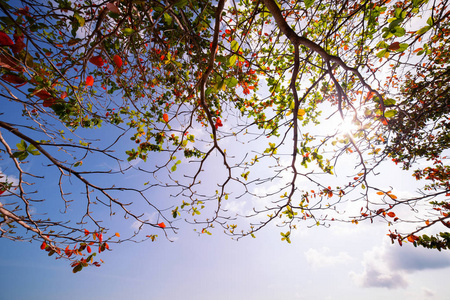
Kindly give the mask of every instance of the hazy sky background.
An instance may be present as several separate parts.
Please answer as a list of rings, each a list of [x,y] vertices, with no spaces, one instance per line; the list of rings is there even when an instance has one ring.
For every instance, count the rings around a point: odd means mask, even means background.
[[[258,235],[256,239],[246,238],[236,242],[219,233],[199,236],[189,230],[183,230],[173,243],[163,239],[153,243],[113,245],[114,250],[100,256],[106,262],[99,268],[89,267],[76,274],[72,273],[67,261],[50,258],[35,244],[12,242],[0,239],[0,267],[1,299],[218,299],[432,299],[448,299],[448,275],[450,264],[450,254],[416,248],[409,244],[399,248],[398,244],[391,245],[385,233],[385,225],[360,224],[356,226],[340,224],[329,229],[320,228],[302,229],[293,232],[292,245],[280,241],[279,229],[269,229]]]

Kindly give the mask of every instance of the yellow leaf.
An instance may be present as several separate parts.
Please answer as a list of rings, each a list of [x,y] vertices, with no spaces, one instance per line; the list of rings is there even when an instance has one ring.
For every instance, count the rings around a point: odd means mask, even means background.
[[[298,115],[301,116],[305,115],[305,113],[306,113],[304,109],[298,109]]]

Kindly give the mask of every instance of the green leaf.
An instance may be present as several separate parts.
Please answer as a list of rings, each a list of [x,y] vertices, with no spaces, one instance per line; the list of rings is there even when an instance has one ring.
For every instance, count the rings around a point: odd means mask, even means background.
[[[424,27],[423,27],[417,31],[416,30],[416,35],[421,35],[427,32],[431,27],[430,26],[426,26]]]
[[[175,5],[175,6],[179,8],[183,8],[188,4],[188,0],[180,0],[176,2]]]
[[[304,0],[304,3],[306,8],[310,8],[314,3],[314,0]]]
[[[394,117],[397,113],[397,111],[395,110],[388,110],[390,111],[386,111],[384,114],[384,115],[386,118],[390,118]]]
[[[383,58],[387,52],[387,50],[383,50],[379,52],[375,55],[379,58]]]
[[[173,211],[172,209],[172,214],[173,218],[177,218],[178,214],[179,216],[178,207],[176,207]]]
[[[232,41],[230,46],[233,51],[236,52],[239,50],[239,45],[237,41],[235,40]]]
[[[236,63],[237,59],[237,55],[232,55],[229,59],[227,65],[227,67],[231,67],[232,66]]]
[[[427,23],[429,26],[433,26],[434,25],[434,21],[432,16],[430,16],[427,21]]]
[[[85,19],[78,14],[79,13],[74,13],[74,17],[77,21],[79,25],[79,27],[83,27],[85,23]]]
[[[391,31],[395,36],[400,37],[404,36],[406,34],[406,30],[404,28],[397,26],[396,26],[393,31]]]
[[[26,151],[27,147],[27,145],[25,141],[23,140],[21,140],[20,143],[16,144],[16,145],[18,149],[18,150],[22,151]]]
[[[121,31],[125,34],[123,35],[126,35],[127,36],[132,34],[134,31],[132,28],[126,28]]]
[[[389,99],[386,99],[383,101],[385,106],[388,106],[395,105],[396,102],[397,101],[391,98],[387,98]]]
[[[408,47],[410,45],[406,43],[402,43],[398,46],[400,47],[395,51],[401,52],[405,51]]]
[[[30,144],[27,148],[27,152],[33,155],[40,155],[40,153],[34,145]]]
[[[171,25],[172,23],[172,18],[168,13],[164,13],[164,19],[167,24]]]
[[[76,273],[82,270],[83,267],[81,263],[78,264],[78,265],[73,268],[73,273]]]
[[[232,88],[236,86],[238,84],[238,80],[236,78],[232,77],[230,78],[226,78],[224,81],[226,85],[228,88]]]

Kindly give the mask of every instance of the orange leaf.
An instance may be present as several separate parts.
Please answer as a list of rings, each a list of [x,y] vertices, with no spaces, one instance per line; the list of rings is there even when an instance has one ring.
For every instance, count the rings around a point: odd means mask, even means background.
[[[380,192],[375,193],[378,195],[384,195],[384,192],[378,191]]]
[[[165,112],[163,115],[163,120],[167,123],[169,120],[169,118],[167,114]]]
[[[408,236],[407,239],[409,242],[413,243],[414,241],[415,240],[411,237],[413,236]]]
[[[114,234],[118,237],[120,237],[120,234],[117,232]]]
[[[113,60],[117,67],[119,68],[121,67],[123,63],[121,58],[120,56],[116,54],[115,56],[114,54]]]
[[[387,215],[392,218],[395,217],[395,213],[393,212],[388,212]]]
[[[94,79],[90,74],[88,77],[87,75],[86,81],[86,85],[89,86],[93,86],[94,80]]]
[[[427,226],[430,225],[430,224],[429,220],[426,220],[425,223]]]
[[[162,228],[165,228],[166,226],[164,222],[160,222],[162,223],[158,223],[157,225]]]
[[[388,194],[391,198],[395,200],[396,198],[397,200],[397,196],[396,196],[392,194]]]

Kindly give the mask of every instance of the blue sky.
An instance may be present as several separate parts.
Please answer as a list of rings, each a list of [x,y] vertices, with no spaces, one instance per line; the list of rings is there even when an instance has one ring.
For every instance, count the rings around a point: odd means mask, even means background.
[[[386,223],[334,224],[329,228],[319,227],[307,228],[301,225],[292,232],[292,244],[281,241],[280,231],[287,231],[273,223],[257,233],[255,239],[248,237],[236,241],[224,234],[221,228],[211,229],[212,235],[198,234],[190,224],[180,220],[173,223],[180,228],[176,236],[171,230],[167,230],[169,241],[161,230],[149,232],[159,234],[157,242],[111,244],[112,251],[107,251],[99,256],[105,262],[100,268],[90,267],[74,275],[67,260],[56,260],[39,249],[40,243],[15,242],[0,238],[0,299],[155,299],[182,299],[209,300],[244,299],[253,300],[286,299],[448,299],[448,275],[450,271],[450,253],[415,248],[409,243],[400,248],[397,243],[392,245],[387,235],[389,228]],[[384,172],[371,178],[384,190],[394,186],[395,195],[407,197],[421,185],[392,163],[387,163],[380,168]],[[51,216],[59,216],[64,207],[57,190],[57,174],[48,172],[45,179],[38,181],[38,196],[47,200],[44,206],[36,205],[35,214],[49,212]],[[110,217],[108,209],[98,206],[95,215],[104,220],[111,236],[116,231],[125,237],[137,229],[133,220],[124,220],[122,212]],[[203,182],[199,187],[204,193],[213,193],[223,178],[220,168],[221,158],[214,154],[205,165],[206,172],[201,178]],[[235,161],[239,161],[242,154],[257,149],[262,152],[270,140],[264,139],[248,144],[236,143],[235,137],[219,141],[230,155],[237,154]],[[248,196],[239,200],[232,199],[224,204],[230,215],[248,213],[255,204],[262,207],[268,203]],[[158,188],[147,192],[149,200],[162,207],[180,204],[180,198],[173,199],[174,190]],[[112,176],[113,180],[140,187],[151,177],[135,171],[122,177]],[[20,107],[1,103],[0,116],[3,121],[16,122],[20,119]],[[106,129],[85,131],[92,140],[101,137],[102,144],[114,140],[118,133],[107,127]],[[84,161],[83,168],[117,168],[112,161],[97,160],[95,156]],[[68,209],[67,219],[78,220],[84,213],[83,201],[74,201]],[[136,201],[135,209],[154,222],[159,222],[154,211],[127,194],[131,201]],[[274,181],[262,186],[253,186],[252,191],[263,195],[278,189],[282,183]],[[71,178],[65,178],[65,184],[75,200],[79,199],[80,186]],[[42,171],[45,161],[41,155],[25,165],[26,169]],[[137,167],[153,166],[161,162],[161,156],[151,156],[146,164],[141,161],[135,162]],[[261,175],[269,164],[263,164],[251,172],[250,179]],[[202,127],[189,130],[198,138],[209,137]],[[232,117],[224,118],[223,132],[231,132]],[[0,162],[0,171],[8,174],[12,167],[6,160]],[[191,165],[183,162],[179,167],[179,175],[192,170]],[[344,203],[345,210],[359,212],[359,204]],[[109,179],[94,177],[95,183],[110,185]],[[343,168],[351,162],[351,158],[343,158],[337,167]],[[124,156],[123,152],[131,144],[122,144],[116,150]],[[411,214],[410,210],[402,207],[396,214]],[[284,149],[288,154],[292,146],[287,141]],[[238,141],[248,141],[251,137],[240,137]],[[334,129],[339,126],[333,123],[327,127]],[[345,176],[332,181],[347,180]],[[282,180],[289,181],[288,174]],[[445,230],[438,225],[436,230]],[[4,136],[11,137],[2,130]]]

